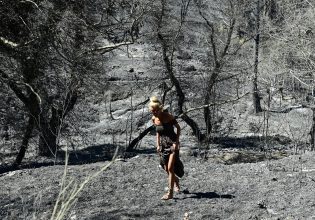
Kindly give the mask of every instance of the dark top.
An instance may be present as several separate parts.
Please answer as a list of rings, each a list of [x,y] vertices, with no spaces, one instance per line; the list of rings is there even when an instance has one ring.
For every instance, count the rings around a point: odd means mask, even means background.
[[[154,125],[156,126],[156,130],[160,135],[161,137],[165,136],[170,138],[173,142],[175,142],[177,138],[177,136],[174,130],[174,125],[178,123],[177,122],[176,119],[174,119],[167,123],[163,123],[160,125]]]

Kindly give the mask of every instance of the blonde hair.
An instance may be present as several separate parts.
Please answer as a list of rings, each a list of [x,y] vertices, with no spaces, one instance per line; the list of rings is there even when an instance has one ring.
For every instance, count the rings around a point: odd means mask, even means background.
[[[150,111],[154,109],[156,109],[163,110],[163,106],[159,99],[155,96],[153,96],[150,98],[149,109]]]

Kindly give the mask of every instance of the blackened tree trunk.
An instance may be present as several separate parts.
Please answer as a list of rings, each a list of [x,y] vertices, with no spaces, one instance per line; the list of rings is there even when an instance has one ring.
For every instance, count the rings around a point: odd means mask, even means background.
[[[312,108],[313,118],[312,122],[312,126],[310,134],[311,138],[311,150],[315,150],[315,108]]]
[[[167,48],[165,40],[161,34],[158,34],[159,36],[160,41],[162,45],[163,54],[163,58],[167,71],[169,77],[171,81],[174,85],[175,86],[178,100],[178,115],[182,114],[184,111],[183,112],[183,107],[185,100],[185,95],[182,90],[182,89],[178,80],[175,76],[168,56],[166,52]],[[196,136],[199,141],[202,141],[203,137],[198,125],[195,121],[188,116],[188,115],[185,114],[180,117],[191,127],[191,128],[193,132],[194,136]]]
[[[24,133],[21,146],[17,156],[13,165],[15,167],[20,165],[25,155],[26,151],[27,150],[29,141],[31,137],[32,133],[34,129],[35,123],[34,117],[31,115],[29,115],[28,123]]]
[[[42,111],[39,117],[41,122],[38,124],[38,128],[41,133],[39,140],[39,155],[44,156],[50,156],[55,155],[58,148],[58,139],[62,125],[64,119],[68,114],[74,107],[77,101],[78,95],[77,90],[80,85],[76,83],[69,87],[70,88],[67,94],[63,105],[58,108],[50,105],[51,116],[47,115],[48,111]]]
[[[1,16],[0,23],[1,34],[0,45],[0,53],[5,57],[4,62],[12,61],[12,65],[3,64],[11,68],[0,69],[0,79],[6,83],[24,105],[24,109],[33,121],[28,120],[28,128],[24,133],[21,149],[16,160],[17,165],[22,162],[33,129],[37,129],[39,136],[39,155],[52,156],[57,149],[58,139],[63,120],[76,102],[77,96],[76,92],[81,83],[91,72],[96,73],[100,68],[89,54],[109,52],[123,45],[132,44],[128,42],[88,50],[95,47],[94,39],[102,34],[106,40],[106,35],[113,35],[110,26],[115,27],[115,33],[119,36],[128,29],[130,24],[136,24],[141,16],[137,17],[135,22],[131,22],[134,16],[129,16],[121,20],[122,26],[118,25],[116,18],[105,19],[94,25],[95,18],[93,9],[97,9],[99,15],[107,14],[107,7],[101,7],[101,2],[94,3],[83,1],[49,1],[45,4],[37,4],[32,1],[25,2],[5,0],[1,2],[0,12]],[[110,2],[112,12],[119,11],[126,8],[117,5]],[[139,9],[135,14],[141,13]],[[68,93],[66,98],[62,95]],[[70,85],[67,84],[71,80]]]
[[[57,136],[59,135],[58,132],[58,126],[51,126],[49,125],[51,124],[46,122],[44,117],[41,117],[41,118],[43,122],[40,123],[40,131],[41,133],[39,139],[39,152],[38,152],[40,156],[51,156],[56,154],[57,148]]]
[[[186,114],[182,114],[184,111],[183,112],[183,107],[185,100],[185,95],[181,87],[179,82],[174,73],[172,63],[172,59],[174,51],[174,45],[172,45],[170,52],[168,46],[167,41],[164,37],[161,30],[162,29],[163,19],[164,15],[165,17],[165,8],[166,2],[165,0],[161,0],[162,5],[161,12],[158,23],[158,32],[157,36],[159,41],[160,41],[162,47],[162,51],[163,59],[169,78],[175,87],[177,95],[178,103],[178,110],[177,114],[182,115],[181,117],[191,128],[193,132],[194,136],[196,136],[199,141],[203,140],[203,135],[202,135],[200,130],[198,124]],[[185,7],[186,12],[188,10],[189,0],[186,6]],[[182,16],[182,22],[184,22],[184,18]],[[179,30],[180,32],[180,27]]]
[[[206,17],[202,11],[202,5],[197,4],[200,16],[203,18],[206,23],[207,27],[209,31],[210,39],[210,43],[213,60],[213,70],[209,79],[206,83],[206,90],[204,102],[205,107],[204,110],[204,118],[206,126],[207,134],[209,136],[212,130],[212,121],[211,110],[209,106],[211,99],[212,94],[213,96],[213,89],[215,85],[223,67],[226,55],[227,55],[231,43],[232,35],[234,30],[236,19],[233,17],[231,17],[227,35],[224,45],[222,49],[218,48],[219,45],[215,36],[219,35],[215,30],[214,24]],[[233,10],[233,6],[231,3],[231,10]]]
[[[260,103],[261,97],[259,96],[258,83],[258,73],[259,57],[260,37],[260,15],[261,11],[260,6],[260,0],[257,0],[256,17],[256,23],[255,27],[256,31],[255,38],[255,49],[254,68],[253,88],[253,104],[255,113],[257,113],[262,112],[262,108]]]
[[[209,105],[209,104],[211,101],[211,97],[213,94],[213,88],[215,84],[220,71],[220,66],[218,62],[217,65],[212,73],[212,74],[207,84],[207,90],[205,95],[204,104],[205,105]],[[211,111],[209,106],[208,106],[204,108],[204,118],[206,126],[207,134],[208,135],[211,133],[212,129],[212,120]]]

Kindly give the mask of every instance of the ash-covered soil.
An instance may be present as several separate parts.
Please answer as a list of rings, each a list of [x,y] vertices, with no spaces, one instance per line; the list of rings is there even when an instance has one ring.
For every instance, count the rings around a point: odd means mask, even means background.
[[[292,155],[276,160],[265,160],[254,163],[229,163],[225,160],[231,159],[228,152],[223,155],[213,156],[216,154],[209,152],[207,159],[200,156],[195,156],[184,147],[181,156],[185,166],[185,175],[181,180],[181,193],[175,194],[175,199],[166,202],[160,199],[165,192],[167,185],[167,177],[165,173],[158,165],[158,155],[152,150],[148,149],[128,159],[117,159],[108,169],[90,181],[79,195],[74,207],[70,210],[69,219],[193,219],[315,219],[315,164],[314,159],[315,153],[307,152],[301,155]],[[49,219],[59,192],[64,169],[63,165],[58,165],[29,169],[19,170],[2,174],[0,178],[0,219]],[[77,165],[69,165],[67,180],[73,179],[77,183],[82,183],[85,178],[101,169],[108,161]]]

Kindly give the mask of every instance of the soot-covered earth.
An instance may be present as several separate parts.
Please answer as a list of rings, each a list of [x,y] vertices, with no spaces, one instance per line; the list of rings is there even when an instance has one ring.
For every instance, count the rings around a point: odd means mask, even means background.
[[[167,175],[159,166],[159,159],[153,146],[149,148],[137,149],[135,153],[125,158],[119,157],[104,171],[89,181],[77,196],[74,204],[68,213],[68,219],[203,219],[315,219],[315,165],[313,152],[306,152],[298,155],[282,153],[280,151],[264,152],[230,149],[217,149],[213,148],[201,152],[200,149],[185,146],[181,147],[181,158],[185,166],[185,176],[180,180],[181,188],[181,193],[176,193],[173,200],[162,201],[161,198],[167,188]],[[30,169],[24,169],[3,173],[0,177],[0,185],[1,189],[0,198],[0,219],[50,219],[61,187],[64,170],[63,164],[54,166],[46,166]],[[70,157],[67,172],[66,184],[71,180],[80,185],[88,176],[92,175],[111,161],[109,160],[98,160],[98,162],[81,164],[72,162]],[[71,184],[65,191],[70,193],[75,184]],[[104,145],[97,148],[102,148],[110,147]],[[250,162],[248,158],[253,158]]]

